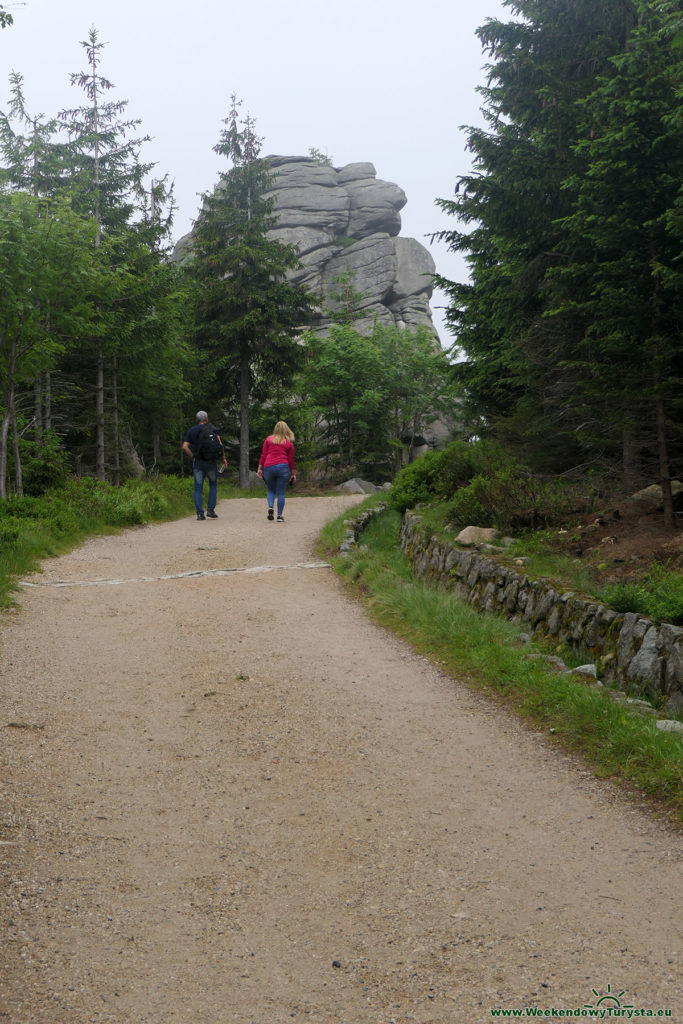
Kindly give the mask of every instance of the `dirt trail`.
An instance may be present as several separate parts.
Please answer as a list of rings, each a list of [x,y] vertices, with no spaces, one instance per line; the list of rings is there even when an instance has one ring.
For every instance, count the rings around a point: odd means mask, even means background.
[[[21,596],[21,609],[0,619],[2,686],[0,741],[2,745],[0,1021],[16,1024],[300,1024],[476,1024],[492,1019],[490,1008],[582,1008],[611,992],[603,1007],[673,1009],[671,1020],[683,1022],[679,997],[680,840],[573,761],[370,623],[327,567],[313,567],[312,541],[323,523],[355,500],[289,498],[286,524],[267,523],[261,501],[222,501],[217,522],[188,520],[91,540],[70,555],[51,561]],[[55,581],[90,582],[100,579],[130,582],[58,587]]]

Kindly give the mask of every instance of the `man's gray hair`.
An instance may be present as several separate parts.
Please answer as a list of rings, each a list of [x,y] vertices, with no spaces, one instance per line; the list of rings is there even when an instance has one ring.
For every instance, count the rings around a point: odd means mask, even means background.
[[[208,414],[204,411],[198,411],[196,415],[196,420],[199,422],[208,421]]]

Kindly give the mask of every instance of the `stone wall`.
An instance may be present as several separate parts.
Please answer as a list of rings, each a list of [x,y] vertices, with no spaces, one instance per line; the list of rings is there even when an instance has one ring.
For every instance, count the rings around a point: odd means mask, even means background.
[[[357,543],[364,530],[372,519],[386,511],[386,503],[382,502],[372,508],[361,510],[354,519],[344,520],[345,533],[344,531],[344,537],[339,549],[341,554],[348,554]]]
[[[570,646],[582,656],[588,656],[597,667],[599,678],[608,684],[644,694],[671,713],[683,710],[683,629],[667,624],[657,624],[634,613],[621,614],[585,596],[560,589],[547,579],[535,579],[512,570],[481,551],[462,548],[434,537],[422,526],[418,514],[405,513],[399,542],[417,577],[448,589],[480,611],[497,612],[529,629],[535,637]]]

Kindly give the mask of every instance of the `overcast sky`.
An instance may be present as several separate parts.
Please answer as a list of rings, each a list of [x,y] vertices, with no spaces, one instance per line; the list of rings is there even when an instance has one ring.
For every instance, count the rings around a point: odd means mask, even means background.
[[[0,33],[0,109],[7,108],[9,71],[22,73],[30,112],[49,115],[84,104],[83,95],[69,80],[70,73],[88,69],[82,42],[93,25],[106,45],[100,72],[116,85],[108,98],[128,100],[127,117],[142,119],[141,131],[154,139],[143,152],[143,159],[156,162],[155,175],[169,174],[175,182],[177,209],[174,238],[188,232],[199,208],[199,194],[213,187],[224,165],[213,151],[233,92],[244,101],[242,110],[254,116],[265,154],[307,155],[312,146],[328,155],[336,166],[358,161],[374,163],[379,178],[399,184],[409,199],[402,213],[402,235],[417,238],[430,248],[439,272],[452,279],[465,279],[464,264],[425,236],[456,224],[435,206],[436,197],[451,197],[457,177],[470,168],[461,125],[480,123],[481,98],[475,88],[484,82],[484,58],[475,30],[490,17],[508,16],[501,0],[304,0],[243,0],[238,4],[225,0],[77,0],[3,0],[14,16],[14,25]],[[444,300],[437,293],[431,302],[443,345],[451,342],[442,327],[438,307]]]

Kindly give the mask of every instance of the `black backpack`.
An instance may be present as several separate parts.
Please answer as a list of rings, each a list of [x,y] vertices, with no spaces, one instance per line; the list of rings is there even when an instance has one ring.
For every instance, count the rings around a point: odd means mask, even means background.
[[[204,424],[198,434],[195,453],[195,458],[205,461],[215,461],[222,455],[223,451],[222,445],[218,438],[215,428],[209,424]]]

